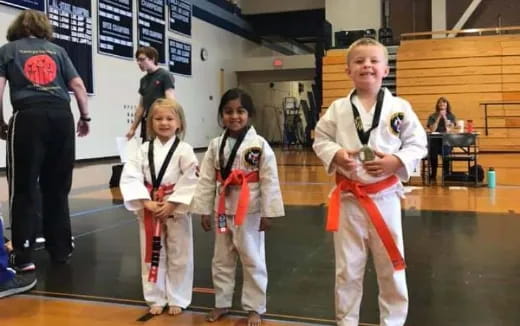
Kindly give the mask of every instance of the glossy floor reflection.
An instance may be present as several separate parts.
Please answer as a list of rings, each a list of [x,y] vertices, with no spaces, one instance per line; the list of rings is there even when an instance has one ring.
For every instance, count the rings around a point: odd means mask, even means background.
[[[520,227],[520,219],[514,214],[492,215],[460,212],[456,213],[405,211],[403,218],[410,298],[410,312],[408,321],[409,325],[515,325],[520,318],[518,307],[520,293],[511,290],[520,287],[520,281],[517,276],[520,263],[519,241],[516,232]],[[138,302],[142,300],[139,278],[137,228],[134,217],[119,206],[91,214],[76,216],[73,220],[77,247],[70,265],[50,265],[44,249],[37,252],[38,277],[39,281],[35,293],[50,295],[62,294],[68,296],[120,302]],[[325,323],[333,320],[333,289],[334,261],[331,235],[323,231],[323,208],[310,206],[288,206],[287,217],[277,221],[273,230],[267,234],[267,252],[269,273],[268,313],[296,320],[315,319]],[[211,289],[210,268],[213,236],[195,225],[195,288]],[[361,316],[363,322],[376,324],[378,315],[376,282],[373,267],[368,266]],[[197,307],[212,307],[213,295],[196,289],[193,305]],[[234,309],[240,310],[239,295],[235,295]],[[238,285],[241,279],[239,272]]]
[[[410,302],[408,325],[428,326],[463,325],[489,326],[493,325],[516,326],[520,318],[520,295],[515,289],[520,288],[518,273],[520,266],[520,238],[517,234],[520,227],[517,200],[520,187],[500,185],[493,193],[487,189],[427,187],[414,189],[403,203],[403,224]],[[26,324],[24,319],[16,319],[7,308],[21,298],[38,301],[38,296],[68,298],[139,305],[143,309],[139,270],[137,222],[134,216],[122,207],[119,191],[107,189],[111,163],[100,163],[76,168],[74,189],[71,195],[71,212],[76,248],[70,265],[50,265],[45,250],[38,250],[36,254],[39,282],[32,296],[20,296],[0,301],[0,326],[8,319],[10,325],[51,325],[32,321]],[[278,153],[280,177],[286,205],[287,217],[276,220],[273,230],[266,235],[266,248],[269,276],[268,299],[268,317],[280,320],[292,320],[305,323],[334,324],[334,258],[331,234],[324,232],[324,219],[326,196],[332,184],[315,157],[308,153],[283,153]],[[213,306],[210,264],[213,248],[213,234],[201,231],[198,218],[194,216],[195,268],[193,311],[203,311]],[[367,269],[361,315],[362,325],[376,325],[378,321],[377,290],[374,269],[370,263]],[[241,276],[238,272],[234,309],[240,310],[240,292]],[[96,325],[83,315],[73,325]],[[37,313],[46,314],[48,310],[43,309]],[[199,317],[193,324],[202,323]],[[135,313],[127,320],[135,320]],[[3,202],[5,193],[0,192]]]

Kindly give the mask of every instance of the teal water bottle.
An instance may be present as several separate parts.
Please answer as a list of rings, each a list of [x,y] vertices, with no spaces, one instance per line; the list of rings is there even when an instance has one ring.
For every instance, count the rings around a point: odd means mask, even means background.
[[[496,173],[494,168],[492,167],[490,167],[487,172],[488,189],[489,188],[495,188],[496,186]]]

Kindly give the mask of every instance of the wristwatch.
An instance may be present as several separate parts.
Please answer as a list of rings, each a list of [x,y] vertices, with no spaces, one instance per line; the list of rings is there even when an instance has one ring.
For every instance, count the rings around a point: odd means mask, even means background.
[[[80,120],[86,122],[90,122],[91,120],[91,118],[90,117],[86,117],[82,116],[81,115]]]

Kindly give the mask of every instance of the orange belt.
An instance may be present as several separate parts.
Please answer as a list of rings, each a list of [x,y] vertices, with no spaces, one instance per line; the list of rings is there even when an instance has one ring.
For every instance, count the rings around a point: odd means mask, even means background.
[[[153,218],[152,212],[144,208],[144,215],[145,241],[146,246],[145,253],[145,262],[147,263],[151,262],[152,254],[152,249],[153,237],[155,233],[159,230],[159,236],[160,234],[160,220],[156,218]],[[163,201],[164,197],[173,193],[174,188],[174,184],[170,185],[160,186],[152,196],[152,200],[157,201]],[[145,183],[146,187],[150,194],[152,191],[152,184]]]
[[[405,262],[378,208],[372,199],[367,195],[376,193],[392,186],[398,182],[398,178],[394,175],[384,180],[370,184],[363,184],[349,179],[336,173],[336,187],[330,196],[326,228],[327,231],[338,231],[339,221],[340,198],[341,192],[349,192],[353,194],[359,202],[361,206],[368,214],[372,223],[384,245],[395,270],[403,270],[406,266]]]
[[[217,169],[217,179],[221,184],[217,214],[220,216],[225,214],[225,208],[226,188],[230,185],[237,185],[241,186],[239,198],[235,215],[235,225],[242,225],[248,210],[250,195],[249,188],[247,183],[252,183],[259,182],[259,173],[256,171],[247,173],[241,170],[232,170],[228,177],[223,181],[220,171]]]

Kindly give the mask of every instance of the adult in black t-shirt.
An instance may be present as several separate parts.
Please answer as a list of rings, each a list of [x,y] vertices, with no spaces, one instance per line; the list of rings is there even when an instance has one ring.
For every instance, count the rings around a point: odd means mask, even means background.
[[[66,262],[73,251],[68,200],[72,179],[72,174],[75,152],[75,135],[74,120],[70,107],[69,89],[73,92],[77,101],[80,115],[77,125],[77,133],[80,137],[89,134],[89,117],[87,96],[84,84],[64,49],[49,41],[52,37],[52,26],[44,13],[32,10],[25,10],[16,18],[7,31],[7,38],[9,42],[0,48],[0,138],[7,140],[7,175],[9,184],[10,212],[12,227],[12,239],[14,250],[14,267],[20,271],[34,270],[31,254],[35,239],[40,211],[38,203],[41,195],[41,215],[43,219],[43,234],[46,240],[45,246],[54,262]],[[8,81],[10,89],[10,98],[13,109],[13,113],[8,126],[4,119],[2,104],[3,94]]]
[[[136,110],[134,120],[126,136],[129,139],[133,137],[138,126],[141,124],[141,136],[143,141],[147,140],[146,131],[146,119],[149,110],[153,102],[159,98],[167,98],[175,100],[174,87],[174,79],[171,73],[158,66],[158,53],[156,49],[152,47],[141,47],[136,51],[135,55],[139,68],[147,73],[140,81],[140,86],[138,91],[140,95],[139,103]]]

